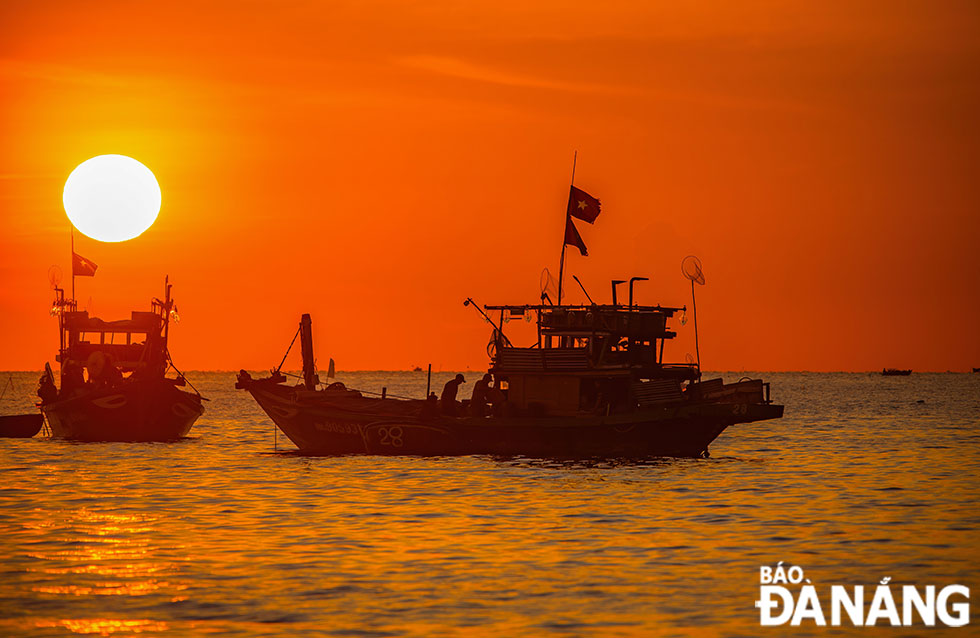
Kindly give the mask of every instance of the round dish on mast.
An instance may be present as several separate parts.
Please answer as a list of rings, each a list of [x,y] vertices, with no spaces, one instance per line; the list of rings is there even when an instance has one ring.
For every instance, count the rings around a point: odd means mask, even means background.
[[[539,279],[540,295],[542,303],[547,302],[554,305],[556,302],[553,298],[556,296],[557,282],[546,266],[542,271]],[[560,299],[556,301],[560,305]]]
[[[52,265],[47,272],[48,281],[52,289],[56,289],[62,281],[63,275],[62,269],[56,265]]]
[[[697,256],[689,255],[682,260],[681,269],[684,276],[691,281],[700,285],[706,284],[701,262]]]

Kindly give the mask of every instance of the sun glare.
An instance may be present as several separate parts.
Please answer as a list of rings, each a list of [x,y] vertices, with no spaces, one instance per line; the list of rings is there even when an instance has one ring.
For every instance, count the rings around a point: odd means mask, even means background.
[[[73,226],[87,236],[103,242],[120,242],[135,238],[148,229],[157,218],[161,204],[161,190],[152,172],[140,162],[127,156],[111,154],[93,157],[78,165],[69,176],[65,185],[63,197],[64,208]]]

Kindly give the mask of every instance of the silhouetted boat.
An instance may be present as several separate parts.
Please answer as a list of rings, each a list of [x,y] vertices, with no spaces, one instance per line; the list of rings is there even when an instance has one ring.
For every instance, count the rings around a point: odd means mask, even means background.
[[[277,369],[270,377],[255,379],[242,370],[235,387],[247,390],[276,424],[304,454],[458,455],[481,454],[577,458],[590,457],[707,456],[709,444],[730,425],[782,417],[784,407],[770,402],[769,384],[757,379],[725,384],[721,378],[703,381],[697,364],[664,364],[663,344],[676,335],[667,329],[667,321],[681,308],[614,305],[569,306],[561,305],[486,306],[486,311],[500,311],[501,322],[494,326],[490,371],[501,394],[489,414],[483,417],[484,407],[461,405],[462,415],[453,416],[430,395],[428,401],[367,397],[336,382],[318,390],[319,380],[315,373],[310,315],[303,315],[299,330],[303,356],[303,384],[291,386]],[[535,313],[540,340],[531,348],[514,347],[501,330],[505,316],[522,318]]]
[[[908,369],[884,368],[881,374],[884,376],[908,376],[912,373],[912,369]]]
[[[105,321],[88,315],[88,311],[77,311],[75,300],[66,300],[62,289],[56,288],[56,299],[52,311],[59,319],[60,349],[57,358],[61,365],[60,390],[56,387],[51,367],[47,363],[39,384],[40,408],[50,426],[53,437],[86,441],[171,441],[183,438],[203,411],[202,396],[178,388],[187,384],[182,374],[173,379],[165,375],[173,365],[168,349],[168,339],[171,316],[177,314],[170,295],[171,285],[166,282],[164,300],[152,299],[151,311],[133,311],[129,320]]]
[[[980,368],[975,367],[973,368],[972,369],[973,373],[980,373]]]
[[[42,414],[39,413],[35,414],[9,415],[0,416],[0,437],[11,438],[30,438],[36,435],[42,428],[44,420]]]

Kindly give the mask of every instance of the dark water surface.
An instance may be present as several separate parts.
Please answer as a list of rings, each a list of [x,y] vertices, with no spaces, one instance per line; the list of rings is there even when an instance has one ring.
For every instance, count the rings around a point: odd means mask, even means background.
[[[188,440],[173,444],[79,444],[41,439],[0,441],[0,635],[465,636],[783,636],[790,628],[759,628],[759,565],[798,564],[815,584],[872,585],[888,575],[894,584],[978,586],[980,559],[980,374],[920,374],[892,379],[870,374],[769,373],[775,399],[787,406],[784,420],[732,427],[711,447],[711,459],[585,464],[482,457],[447,458],[300,457],[280,434],[275,454],[273,426],[246,394],[234,390],[231,373],[195,373],[188,377],[211,400]],[[425,373],[348,373],[341,378],[353,387],[422,396]],[[972,629],[926,628],[838,628],[848,635],[971,635]],[[29,407],[37,374],[14,374],[15,390],[0,401],[3,414]],[[794,633],[825,636],[833,630],[805,625]]]

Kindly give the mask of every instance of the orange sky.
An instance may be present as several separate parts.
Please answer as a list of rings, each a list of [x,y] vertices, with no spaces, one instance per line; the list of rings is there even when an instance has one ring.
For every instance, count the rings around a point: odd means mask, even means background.
[[[332,356],[340,369],[485,367],[486,324],[460,302],[469,295],[483,303],[535,302],[541,268],[557,269],[572,153],[580,152],[575,184],[603,200],[603,212],[595,225],[578,224],[591,256],[569,252],[567,272],[578,275],[598,300],[608,301],[610,278],[651,277],[637,288],[640,302],[683,305],[691,295],[678,264],[689,252],[701,256],[708,281],[698,298],[702,361],[708,370],[867,370],[890,366],[946,371],[980,366],[980,11],[975,3],[849,2],[622,2],[582,3],[481,1],[221,2],[57,2],[6,0],[0,8],[0,369],[38,369],[55,355],[57,337],[46,273],[52,263],[69,270],[68,222],[61,205],[63,183],[75,165],[94,155],[120,152],[142,161],[157,175],[164,196],[160,218],[143,236],[122,245],[77,238],[77,251],[100,265],[96,278],[78,280],[80,306],[110,320],[147,307],[170,273],[182,318],[171,343],[175,361],[185,369],[267,368],[277,364],[302,312],[313,313],[320,362]],[[666,353],[679,362],[694,348],[690,322]],[[570,302],[582,298],[569,278]]]

